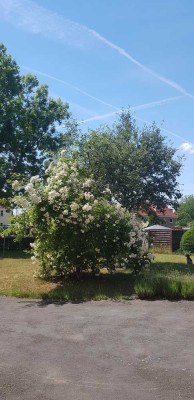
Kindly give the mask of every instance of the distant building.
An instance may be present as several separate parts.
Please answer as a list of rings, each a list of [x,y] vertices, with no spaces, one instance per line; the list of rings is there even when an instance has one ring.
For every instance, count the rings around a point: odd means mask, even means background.
[[[0,226],[5,226],[10,224],[10,220],[12,215],[13,215],[13,212],[11,211],[8,212],[5,208],[1,207],[0,208]]]
[[[168,208],[164,208],[164,209],[162,212],[156,209],[157,208],[152,208],[151,211],[155,213],[158,218],[160,222],[159,223],[164,226],[167,227],[171,228],[176,226],[176,215],[172,209]],[[139,215],[144,218],[148,217],[148,211],[141,211],[140,210]]]

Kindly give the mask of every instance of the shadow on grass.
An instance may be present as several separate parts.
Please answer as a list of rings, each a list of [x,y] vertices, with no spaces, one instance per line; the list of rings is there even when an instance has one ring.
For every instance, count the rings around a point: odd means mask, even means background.
[[[168,262],[164,263],[153,263],[148,270],[146,270],[136,277],[129,271],[118,271],[111,275],[102,271],[98,276],[92,277],[90,273],[85,273],[82,280],[78,281],[74,278],[63,280],[48,280],[46,281],[55,283],[50,289],[51,285],[43,285],[40,293],[40,286],[37,284],[38,291],[35,290],[26,292],[20,289],[12,289],[11,292],[6,291],[1,294],[25,299],[20,301],[26,307],[34,307],[32,306],[44,307],[51,303],[53,303],[59,306],[69,302],[76,304],[93,300],[127,300],[137,298],[150,300],[163,299],[174,301],[182,299],[194,300],[194,265],[188,265]],[[28,302],[27,299],[33,300]]]
[[[104,300],[108,299],[115,300],[127,300],[131,299],[134,293],[134,288],[135,278],[132,274],[116,273],[112,275],[106,274],[101,274],[93,278],[89,275],[85,275],[83,280],[79,281],[72,280],[67,280],[64,282],[59,282],[56,287],[48,292],[41,293],[39,297],[43,300],[40,302],[35,301],[33,302],[29,302],[25,307],[31,307],[34,305],[41,307],[47,306],[51,302],[57,305],[62,305],[66,302],[70,302],[75,304],[93,300]]]
[[[166,262],[164,263],[162,262],[159,262],[151,264],[150,268],[150,272],[151,274],[158,273],[164,275],[168,275],[172,273],[177,273],[181,275],[194,275],[194,265],[189,265],[181,263],[176,263]]]

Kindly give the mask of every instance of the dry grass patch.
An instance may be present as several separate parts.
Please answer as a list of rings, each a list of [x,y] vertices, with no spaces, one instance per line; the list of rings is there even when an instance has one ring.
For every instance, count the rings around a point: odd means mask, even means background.
[[[31,298],[38,298],[54,300],[76,301],[108,299],[126,299],[130,297],[133,291],[134,279],[129,272],[118,272],[112,275],[108,274],[103,270],[100,275],[94,278],[89,274],[85,274],[83,281],[78,282],[74,280],[67,280],[64,282],[56,282],[48,281],[36,278],[33,276],[37,271],[30,259],[15,258],[13,257],[9,258],[0,259],[0,295]]]
[[[56,288],[57,284],[51,282],[47,282],[33,277],[34,273],[37,272],[37,267],[36,269],[29,258],[15,258],[13,255],[13,258],[6,258],[0,259],[0,295],[40,298],[41,294],[47,292]]]

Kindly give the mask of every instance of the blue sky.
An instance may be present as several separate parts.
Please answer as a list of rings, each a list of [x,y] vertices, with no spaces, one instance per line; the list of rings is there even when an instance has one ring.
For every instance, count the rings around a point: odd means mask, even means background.
[[[177,155],[185,155],[184,167],[180,180],[183,195],[194,194],[194,88],[193,72],[194,68],[194,52],[193,48],[194,26],[194,2],[190,0],[157,0],[106,0],[102,1],[90,0],[75,0],[71,1],[61,0],[0,0],[0,39],[21,67],[21,73],[35,72],[40,82],[49,84],[51,96],[59,97],[70,103],[70,109],[77,120],[82,121],[81,128],[84,133],[90,128],[95,128],[102,124],[113,124],[119,110],[130,106],[139,127],[153,121],[162,129],[162,133],[177,149]]]

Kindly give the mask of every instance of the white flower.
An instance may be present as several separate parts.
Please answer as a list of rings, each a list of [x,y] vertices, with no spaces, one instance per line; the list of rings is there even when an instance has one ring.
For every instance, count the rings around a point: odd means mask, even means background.
[[[66,153],[66,150],[62,150],[61,153],[61,157],[65,157]]]
[[[95,247],[95,251],[98,253],[100,253],[100,249],[96,248]]]
[[[83,187],[91,187],[92,181],[92,179],[88,179],[84,182]]]
[[[37,261],[37,260],[35,256],[33,256],[31,257],[32,263],[36,263]]]
[[[104,193],[111,194],[111,190],[108,188],[104,188],[106,189],[102,192]]]
[[[39,175],[35,175],[37,176],[32,176],[30,180],[30,181],[32,184],[36,183],[40,181]]]
[[[48,198],[49,204],[52,204],[54,201],[57,195],[58,195],[56,191],[55,190],[51,190],[48,195]]]
[[[83,212],[84,211],[90,211],[92,208],[92,206],[87,203],[82,207]]]
[[[15,199],[16,204],[20,207],[23,208],[28,208],[29,204],[26,198],[21,196],[17,196]]]
[[[63,215],[68,215],[68,210],[66,208],[63,212]]]
[[[83,192],[85,193],[83,194],[86,200],[89,200],[94,198],[93,194],[87,192]]]
[[[12,184],[12,186],[13,190],[18,191],[21,189],[21,186],[18,180],[15,180]]]
[[[71,213],[71,217],[74,218],[78,218],[78,214],[74,212],[75,213]]]
[[[32,183],[28,183],[25,187],[25,191],[27,192],[31,192],[34,188]]]
[[[136,254],[132,253],[129,255],[129,258],[136,258]]]
[[[41,197],[36,195],[37,194],[32,194],[31,197],[32,203],[37,204],[38,204],[42,201]]]
[[[72,202],[72,205],[71,203],[70,207],[72,211],[77,211],[79,208],[79,204],[75,203],[77,202]]]

